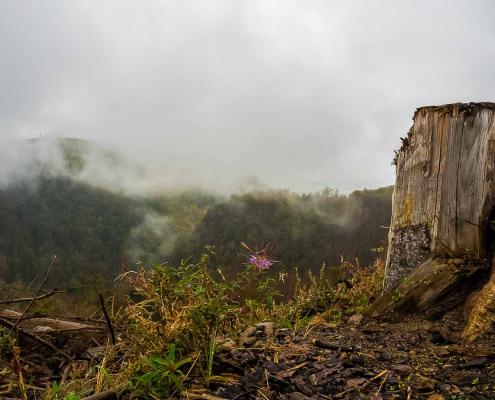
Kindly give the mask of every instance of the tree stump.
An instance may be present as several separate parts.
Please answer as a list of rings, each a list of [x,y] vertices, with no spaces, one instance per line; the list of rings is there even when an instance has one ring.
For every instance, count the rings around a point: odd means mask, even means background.
[[[395,158],[396,176],[383,295],[372,307],[372,312],[397,311],[427,311],[440,314],[447,309],[465,300],[469,293],[480,289],[487,282],[492,262],[493,247],[495,240],[495,182],[494,178],[495,160],[495,103],[458,103],[445,105],[418,108],[413,118],[414,123]],[[491,329],[495,310],[495,276],[482,289],[470,298],[471,311],[464,336],[467,341]]]

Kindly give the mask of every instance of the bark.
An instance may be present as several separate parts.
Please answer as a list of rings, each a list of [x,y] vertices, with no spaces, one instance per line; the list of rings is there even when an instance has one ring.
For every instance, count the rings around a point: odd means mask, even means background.
[[[424,107],[417,110],[413,119],[414,123],[395,159],[397,171],[384,284],[385,295],[373,306],[372,312],[397,311],[429,311],[437,313],[465,300],[469,293],[480,289],[486,281],[486,270],[490,270],[495,236],[491,222],[494,218],[495,193],[494,171],[495,163],[495,103],[459,103],[435,107]],[[495,310],[495,277],[492,277],[473,302],[464,337],[469,340],[488,331],[491,327],[492,315]]]

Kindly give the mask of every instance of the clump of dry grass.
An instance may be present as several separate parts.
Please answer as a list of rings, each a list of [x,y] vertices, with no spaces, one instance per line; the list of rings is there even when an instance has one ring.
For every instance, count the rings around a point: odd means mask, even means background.
[[[43,398],[76,400],[88,392],[97,393],[109,389],[119,391],[126,390],[131,397],[150,398],[165,398],[180,392],[188,379],[201,380],[206,387],[212,382],[221,382],[222,378],[214,374],[213,365],[218,337],[234,338],[247,325],[270,320],[281,326],[299,327],[308,323],[317,314],[323,315],[327,320],[343,320],[355,313],[365,311],[380,292],[383,280],[384,262],[378,261],[370,268],[360,268],[358,264],[342,263],[341,270],[352,276],[336,286],[327,279],[323,267],[318,276],[310,275],[310,283],[304,286],[296,273],[295,295],[288,301],[276,305],[274,298],[276,292],[272,287],[274,281],[266,276],[268,264],[265,252],[252,251],[244,271],[233,280],[227,281],[219,270],[215,280],[209,254],[203,255],[198,263],[182,262],[180,266],[156,265],[151,270],[123,271],[120,286],[130,293],[125,307],[118,306],[122,296],[111,296],[106,303],[106,308],[117,333],[116,342],[112,343],[109,339],[99,347],[100,356],[92,356],[90,364],[80,361],[64,364],[62,385],[48,386]],[[248,287],[257,287],[258,299],[243,299],[240,294]],[[43,311],[58,307],[56,297],[52,297],[51,304],[45,304]],[[20,291],[21,287],[13,286],[11,290]]]

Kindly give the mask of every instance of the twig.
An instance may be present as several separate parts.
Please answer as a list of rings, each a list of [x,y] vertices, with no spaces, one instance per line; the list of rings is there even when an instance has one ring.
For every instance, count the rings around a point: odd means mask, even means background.
[[[379,396],[378,395],[382,388],[385,382],[388,377],[388,370],[382,382],[375,395],[375,396]]]
[[[357,390],[361,390],[367,387],[371,382],[372,381],[366,381],[362,386],[358,386],[345,391],[338,394],[335,396],[338,397],[343,396],[343,395]]]
[[[304,363],[298,365],[298,366],[293,367],[287,370],[287,372],[289,372],[297,370],[309,364],[311,362],[307,361],[306,362],[302,362]]]
[[[385,370],[383,371],[363,384],[362,386],[358,386],[347,390],[336,395],[336,397],[338,397],[343,396],[343,395],[354,391],[359,390],[359,391],[365,388],[370,385],[372,381],[386,374],[388,375],[388,370]],[[385,382],[385,381],[386,380],[382,381]]]
[[[18,327],[17,326],[17,331],[21,334],[28,337],[37,342],[52,350],[66,358],[72,361],[73,359],[72,357],[60,350],[52,344],[42,339],[38,336],[22,329]],[[0,318],[0,325],[2,325],[6,327],[11,327],[12,330],[14,326],[15,325],[10,322],[4,319],[5,318]]]
[[[233,398],[232,400],[237,400],[244,396],[249,395],[255,391],[255,389],[251,389],[253,390],[250,390],[246,392],[240,394]]]
[[[22,302],[35,301],[47,298],[52,296],[58,293],[65,293],[65,291],[53,290],[48,293],[36,297],[22,298],[7,300],[2,300],[1,299],[0,304],[21,303]]]
[[[408,395],[407,400],[410,400],[412,395],[412,387],[410,386],[409,385],[407,391]]]
[[[116,343],[116,341],[114,332],[113,327],[107,312],[104,302],[103,296],[100,293],[100,296],[99,296],[102,309],[104,315],[110,332],[112,338],[112,342],[114,346]]]
[[[345,346],[328,342],[324,341],[317,340],[313,340],[312,343],[317,347],[334,350],[338,350],[340,349],[343,351],[350,352],[348,351],[353,351],[353,347]]]
[[[39,293],[43,285],[45,284],[51,269],[57,257],[56,254],[53,258],[51,263],[49,267],[42,282],[36,291],[33,297],[25,310],[19,319],[13,325],[10,331],[11,332],[15,329],[29,310]]]
[[[265,400],[268,400],[267,396],[264,394],[258,389],[257,388],[257,392],[262,395]]]

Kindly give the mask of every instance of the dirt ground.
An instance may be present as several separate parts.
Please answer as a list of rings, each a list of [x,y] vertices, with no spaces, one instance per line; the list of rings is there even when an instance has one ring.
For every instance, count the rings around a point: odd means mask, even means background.
[[[453,399],[495,399],[495,341],[489,336],[472,348],[461,347],[460,335],[463,326],[461,312],[455,309],[439,321],[428,321],[416,316],[390,315],[381,319],[358,316],[353,316],[348,324],[317,323],[295,330],[273,328],[272,323],[263,324],[248,329],[237,343],[227,342],[217,357],[217,370],[223,370],[222,375],[232,380],[229,385],[217,388],[215,396],[228,399],[282,399],[301,400],[309,398],[326,399]],[[200,389],[192,384],[187,392],[191,394]]]

